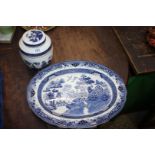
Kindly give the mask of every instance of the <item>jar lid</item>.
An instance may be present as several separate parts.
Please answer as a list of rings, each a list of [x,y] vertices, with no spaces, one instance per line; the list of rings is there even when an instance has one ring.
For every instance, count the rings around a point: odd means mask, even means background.
[[[46,39],[44,40],[46,40],[42,45],[34,46],[29,46],[25,45],[25,42],[24,44],[22,37],[19,41],[20,52],[21,52],[26,55],[31,56],[39,56],[44,54],[49,51],[49,49],[53,47],[52,42],[50,37],[45,34]]]
[[[46,36],[44,32],[40,30],[34,29],[27,31],[23,34],[22,39],[23,43],[27,45],[28,46],[36,46],[41,45],[44,41],[45,43]]]

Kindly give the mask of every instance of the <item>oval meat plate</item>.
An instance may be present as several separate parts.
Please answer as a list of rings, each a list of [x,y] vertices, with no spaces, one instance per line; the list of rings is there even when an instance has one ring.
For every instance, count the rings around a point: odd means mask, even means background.
[[[121,111],[125,103],[126,99],[126,88],[124,83],[122,79],[115,72],[108,68],[102,65],[87,61],[66,61],[61,63],[55,64],[48,67],[39,72],[30,82],[27,89],[27,98],[29,106],[36,115],[44,121],[52,125],[57,126],[61,128],[92,128],[107,122]]]

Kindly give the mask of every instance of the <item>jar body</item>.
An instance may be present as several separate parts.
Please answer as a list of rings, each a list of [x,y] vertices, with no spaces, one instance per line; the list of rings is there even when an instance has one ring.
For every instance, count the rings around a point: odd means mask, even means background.
[[[49,36],[44,33],[43,31],[37,30],[30,30],[26,32],[25,32],[19,42],[20,51],[19,52],[21,56],[22,59],[27,66],[33,69],[40,69],[50,64],[53,54],[53,47],[52,42]]]
[[[36,56],[38,55],[34,56],[30,55],[25,55],[21,50],[20,53],[21,57],[23,61],[29,68],[36,69],[40,69],[45,67],[50,64],[51,61],[53,56],[53,47],[51,47],[46,53],[40,56],[41,55]]]

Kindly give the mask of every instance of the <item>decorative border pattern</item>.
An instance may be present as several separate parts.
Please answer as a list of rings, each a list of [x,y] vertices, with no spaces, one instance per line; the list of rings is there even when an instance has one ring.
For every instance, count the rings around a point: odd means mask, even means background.
[[[28,56],[32,57],[41,56],[47,53],[48,51],[49,53],[49,49],[50,50],[54,47],[51,45],[50,47],[43,52],[42,52],[38,54],[31,54],[27,53],[20,49],[20,52],[25,55]]]
[[[28,86],[27,91],[27,98],[29,106],[36,115],[44,121],[52,125],[59,126],[57,127],[64,128],[91,128],[96,126],[107,122],[115,116],[121,111],[124,106],[126,99],[127,92],[126,89],[125,85],[123,81],[115,72],[108,68],[103,65],[97,64],[93,62],[87,61],[64,61],[66,62],[59,63],[48,67],[39,72],[31,81]],[[38,106],[35,96],[37,92],[35,92],[35,88],[36,89],[39,81],[40,83],[44,77],[48,76],[49,72],[54,71],[67,69],[68,67],[71,68],[89,68],[95,70],[97,70],[109,76],[114,83],[116,87],[117,91],[117,99],[113,106],[109,109],[101,114],[90,117],[80,119],[66,118],[62,118],[58,116],[54,116],[49,113],[42,108],[40,104],[40,106]]]

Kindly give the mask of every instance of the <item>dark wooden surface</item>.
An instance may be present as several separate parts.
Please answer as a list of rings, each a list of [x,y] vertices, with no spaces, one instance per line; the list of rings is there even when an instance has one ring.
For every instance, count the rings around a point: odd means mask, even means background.
[[[155,72],[155,48],[151,47],[147,42],[146,39],[147,31],[149,27],[135,27],[129,26],[131,27],[114,27],[115,32],[120,41],[123,46],[133,68],[136,74],[143,74],[153,72]]]
[[[54,55],[51,63],[57,63],[61,61],[68,60],[89,60],[106,65],[115,71],[127,82],[128,76],[128,64],[126,56],[120,43],[114,33],[111,27],[57,27],[47,33],[50,35],[53,41],[54,51]],[[18,42],[20,38],[25,31],[21,28],[18,27],[14,36],[12,44],[0,44],[0,68],[4,75],[4,122],[5,128],[49,128],[49,126],[34,115],[27,105],[26,96],[26,88],[30,80],[36,73],[27,68],[24,63],[23,63],[19,54]],[[50,128],[55,128],[51,126]]]

